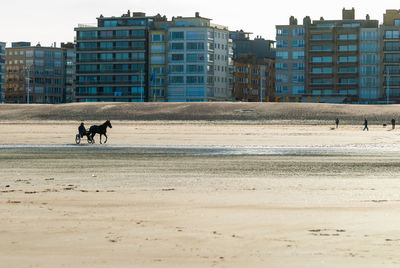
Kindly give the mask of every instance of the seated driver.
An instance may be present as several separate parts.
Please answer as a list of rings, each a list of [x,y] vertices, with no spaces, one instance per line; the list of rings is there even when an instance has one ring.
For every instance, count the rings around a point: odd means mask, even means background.
[[[80,137],[83,138],[83,135],[84,137],[87,133],[83,122],[82,122],[79,127],[78,129]]]

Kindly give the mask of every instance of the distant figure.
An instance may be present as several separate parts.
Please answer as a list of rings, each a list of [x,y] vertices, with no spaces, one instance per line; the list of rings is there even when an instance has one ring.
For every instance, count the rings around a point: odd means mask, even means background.
[[[339,124],[339,120],[340,119],[336,118],[335,123],[336,124],[336,128],[338,128]]]
[[[83,136],[87,135],[85,127],[83,121],[78,128],[79,134],[82,139],[83,137]]]
[[[367,130],[368,131],[369,131],[368,126],[368,122],[366,118],[364,122],[364,127],[363,131]]]
[[[393,131],[395,128],[395,119],[393,119],[391,121]]]

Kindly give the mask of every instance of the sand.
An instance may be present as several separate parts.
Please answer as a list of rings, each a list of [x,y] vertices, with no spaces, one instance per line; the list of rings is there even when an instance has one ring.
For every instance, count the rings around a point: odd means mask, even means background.
[[[73,145],[79,121],[6,120],[0,122],[0,267],[312,267],[362,267],[399,266],[400,232],[398,226],[400,218],[400,145],[399,131],[372,124],[369,132],[362,132],[362,125],[345,125],[336,130],[330,125],[296,124],[292,122],[285,125],[259,121],[112,121],[113,128],[108,130],[110,142],[101,146],[97,137],[95,145]],[[87,124],[102,122],[96,119]]]

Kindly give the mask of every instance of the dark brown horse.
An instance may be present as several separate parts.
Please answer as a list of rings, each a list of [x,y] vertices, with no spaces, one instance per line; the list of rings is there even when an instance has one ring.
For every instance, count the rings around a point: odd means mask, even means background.
[[[89,131],[93,144],[94,142],[94,137],[96,134],[100,134],[100,144],[102,144],[101,138],[103,134],[106,138],[106,139],[104,143],[106,143],[108,138],[106,134],[107,128],[108,127],[112,128],[112,126],[109,120],[106,121],[106,122],[101,125],[95,125],[90,127]]]

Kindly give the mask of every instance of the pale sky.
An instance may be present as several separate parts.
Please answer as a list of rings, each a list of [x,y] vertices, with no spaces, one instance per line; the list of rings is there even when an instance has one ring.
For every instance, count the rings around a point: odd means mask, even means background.
[[[400,0],[394,0],[305,0],[301,1],[285,0],[268,1],[264,0],[200,0],[195,1],[185,0],[73,0],[66,1],[47,0],[3,0],[0,12],[0,41],[7,42],[8,47],[14,41],[28,41],[35,45],[39,42],[45,46],[49,46],[55,41],[59,47],[60,42],[74,42],[74,27],[81,23],[96,23],[96,18],[101,14],[107,17],[123,15],[129,9],[135,12],[144,12],[148,15],[165,14],[170,20],[172,16],[193,16],[197,10],[201,16],[211,18],[213,23],[229,26],[229,30],[242,30],[254,33],[253,37],[260,35],[267,39],[275,39],[275,25],[283,25],[288,24],[290,15],[296,16],[300,24],[305,16],[310,15],[312,20],[318,19],[322,16],[326,19],[340,19],[342,8],[351,9],[353,6],[356,10],[356,19],[364,19],[367,14],[382,22],[385,9],[400,9]]]

